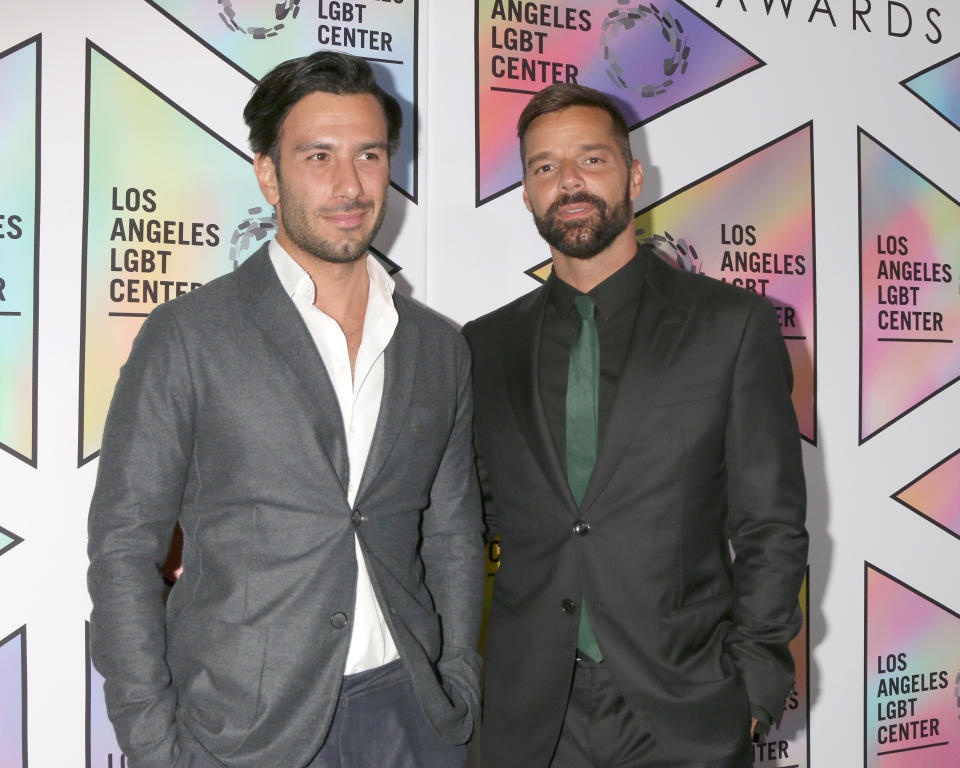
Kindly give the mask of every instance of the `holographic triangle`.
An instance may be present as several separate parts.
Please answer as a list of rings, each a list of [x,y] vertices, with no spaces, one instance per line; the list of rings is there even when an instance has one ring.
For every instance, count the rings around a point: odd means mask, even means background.
[[[869,563],[865,563],[865,605],[866,627],[864,670],[865,688],[864,694],[865,768],[955,768],[960,762],[960,723],[957,688],[960,682],[960,615]]]
[[[145,317],[154,307],[235,268],[276,230],[271,209],[263,200],[248,157],[89,41],[86,55],[88,103],[86,121],[87,158],[83,295],[82,299],[79,463],[85,463],[98,453],[106,413],[119,370]]]
[[[960,449],[943,460],[894,494],[892,498],[954,536],[960,539]]]
[[[761,66],[765,63],[680,0],[637,1],[583,0],[574,7],[493,0],[476,0],[477,25],[476,56],[476,193],[477,207],[518,186],[521,172],[516,131],[517,118],[531,96],[553,82],[574,82],[601,90],[614,98],[632,130]]]
[[[0,764],[5,768],[27,768],[27,705],[26,626],[23,626],[0,640]]]
[[[956,289],[960,268],[960,203],[861,128],[859,132],[860,192],[861,348],[860,440],[861,444],[960,378],[960,308]]]
[[[0,53],[0,153],[3,158],[3,182],[0,186],[0,448],[35,468],[37,454],[37,344],[39,195],[40,75],[41,41],[38,36]]]
[[[391,164],[392,185],[413,202],[417,201],[417,174],[418,0],[358,3],[354,2],[283,0],[267,3],[250,0],[220,0],[204,2],[193,0],[145,0],[152,6],[199,42],[255,83],[280,62],[324,49],[335,50],[363,58],[371,63],[379,84],[399,100],[403,116],[399,146]]]
[[[960,52],[902,81],[901,84],[956,128],[960,129]]]

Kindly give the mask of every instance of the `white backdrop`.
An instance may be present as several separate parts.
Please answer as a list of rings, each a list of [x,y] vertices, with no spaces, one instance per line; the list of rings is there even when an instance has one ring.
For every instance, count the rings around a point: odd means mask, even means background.
[[[960,132],[898,83],[960,50],[960,5],[953,0],[792,0],[687,0],[687,4],[767,64],[656,119],[633,133],[635,152],[646,163],[646,185],[636,207],[639,211],[806,122],[813,120],[817,331],[817,442],[802,446],[809,484],[811,693],[810,764],[822,768],[864,763],[864,562],[869,561],[954,611],[960,610],[960,581],[953,566],[960,551],[959,541],[890,497],[959,448],[960,386],[950,386],[862,445],[858,440],[860,299],[857,129],[860,125],[955,199],[960,199]],[[42,34],[40,284],[37,468],[0,451],[0,525],[24,540],[0,555],[0,639],[27,625],[27,759],[32,768],[83,766],[86,752],[84,623],[90,610],[85,584],[86,511],[98,462],[76,466],[84,191],[84,59],[89,38],[230,143],[247,152],[241,112],[253,84],[142,0],[49,0],[44,3],[3,3],[0,51]],[[536,287],[524,271],[548,257],[516,189],[478,208],[475,204],[474,5],[466,0],[419,0],[420,187],[417,204],[391,189],[388,221],[374,245],[401,266],[402,289],[459,324]],[[914,27],[903,37],[887,33],[888,9],[898,24],[897,6],[909,8]],[[0,754],[0,768],[22,768],[18,754]],[[939,43],[926,14],[934,7]],[[316,13],[315,2],[306,2],[301,12]],[[957,251],[943,256],[958,265]]]

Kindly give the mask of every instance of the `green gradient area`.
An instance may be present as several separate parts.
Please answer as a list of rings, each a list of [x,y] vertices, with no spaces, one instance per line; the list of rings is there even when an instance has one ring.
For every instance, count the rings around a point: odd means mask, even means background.
[[[90,46],[87,238],[83,248],[86,267],[81,425],[81,463],[99,450],[107,409],[119,370],[145,317],[156,306],[228,272],[263,241],[251,240],[244,254],[231,253],[231,241],[243,223],[271,214],[258,188],[249,159],[106,54]]]

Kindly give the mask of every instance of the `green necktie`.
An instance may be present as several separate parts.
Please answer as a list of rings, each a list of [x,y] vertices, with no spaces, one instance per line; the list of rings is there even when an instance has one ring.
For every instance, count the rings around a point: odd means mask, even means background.
[[[565,434],[568,483],[577,504],[581,503],[596,461],[598,441],[599,351],[599,339],[594,315],[595,303],[589,296],[584,294],[574,297],[574,306],[581,319],[580,330],[571,347],[568,372],[565,418]],[[585,600],[582,599],[578,637],[578,647],[582,653],[598,663],[604,658],[590,626]]]

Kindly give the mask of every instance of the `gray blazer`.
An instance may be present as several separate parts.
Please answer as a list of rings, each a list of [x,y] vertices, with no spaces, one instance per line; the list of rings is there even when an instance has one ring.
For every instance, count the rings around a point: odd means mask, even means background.
[[[480,620],[483,560],[479,498],[471,444],[472,410],[469,351],[462,337],[437,317],[400,296],[394,298],[400,321],[386,352],[384,393],[376,430],[353,509],[347,503],[348,457],[336,396],[311,337],[277,277],[264,247],[234,272],[153,311],[137,337],[119,379],[107,418],[89,524],[92,657],[104,679],[108,712],[131,768],[171,768],[183,743],[198,744],[227,767],[304,766],[323,741],[336,705],[349,644],[357,571],[353,539],[357,533],[376,593],[424,713],[444,741],[458,743],[468,739],[479,712],[479,658],[475,649]],[[177,520],[184,531],[183,572],[163,606],[158,572]]]

